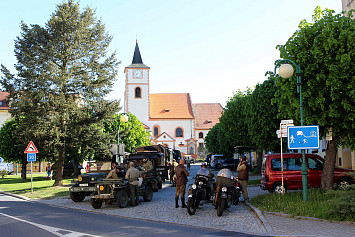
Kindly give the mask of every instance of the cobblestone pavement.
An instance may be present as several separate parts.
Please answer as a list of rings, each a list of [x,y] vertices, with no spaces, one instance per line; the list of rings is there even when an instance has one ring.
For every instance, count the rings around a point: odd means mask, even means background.
[[[241,232],[250,234],[267,235],[268,233],[264,226],[258,217],[252,212],[248,206],[240,203],[237,205],[227,209],[221,217],[217,217],[217,211],[211,203],[203,203],[193,216],[190,216],[187,212],[186,208],[175,208],[174,203],[175,188],[167,183],[163,185],[163,189],[155,192],[151,202],[144,202],[142,198],[139,206],[137,207],[118,208],[117,206],[104,206],[100,209],[96,210],[91,207],[89,196],[82,203],[75,203],[68,197],[60,198],[49,200],[38,200],[38,202],[46,203],[66,207],[98,212],[126,217],[146,219],[151,220],[188,225],[224,230]],[[191,166],[189,181],[190,184],[200,166],[196,164]],[[257,194],[257,188],[260,189],[259,187],[253,187],[250,191],[250,197],[251,197]]]

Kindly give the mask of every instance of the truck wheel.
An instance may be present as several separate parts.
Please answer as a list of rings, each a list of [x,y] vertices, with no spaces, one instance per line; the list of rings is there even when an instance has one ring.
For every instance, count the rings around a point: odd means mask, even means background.
[[[152,190],[155,192],[157,192],[159,188],[158,185],[158,181],[154,180],[152,183]]]
[[[128,195],[126,191],[122,190],[120,190],[117,195],[117,204],[120,208],[124,208],[127,207],[128,203]]]
[[[91,204],[94,209],[100,209],[102,205],[102,200],[98,200],[98,199],[91,198]]]
[[[145,191],[143,197],[144,201],[149,202],[152,200],[153,195],[153,191],[151,186],[147,185],[145,188]]]
[[[158,182],[158,189],[162,189],[163,184],[163,180],[159,181]]]
[[[86,195],[84,192],[70,192],[70,198],[75,202],[81,202],[85,199]]]

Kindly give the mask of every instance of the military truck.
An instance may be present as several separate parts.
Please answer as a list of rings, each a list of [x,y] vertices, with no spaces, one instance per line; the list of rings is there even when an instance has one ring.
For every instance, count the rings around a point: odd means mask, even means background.
[[[169,168],[168,162],[172,163],[174,154],[172,149],[161,145],[152,145],[150,146],[145,146],[136,148],[135,151],[134,155],[138,157],[146,157],[147,159],[151,158],[152,159],[153,167],[160,176],[162,181],[162,183],[169,178],[168,174]],[[130,157],[134,157],[132,155],[131,153]]]
[[[70,194],[71,199],[75,202],[81,202],[86,198],[84,197],[89,196],[93,193],[96,192],[96,182],[100,181],[106,178],[107,174],[110,172],[111,168],[111,161],[97,161],[93,162],[88,162],[87,169],[87,173],[79,175],[77,179],[73,180],[75,182],[73,186],[69,188]]]
[[[128,180],[124,178],[120,178],[118,179],[104,179],[96,183],[96,189],[95,193],[91,195],[91,204],[94,209],[101,209],[103,202],[106,205],[116,205],[121,208],[125,208],[128,204],[130,191],[129,184]],[[148,177],[144,178],[140,177],[139,180],[138,191],[139,189],[139,196],[143,197],[144,201],[148,202],[152,200],[153,196],[152,179]]]

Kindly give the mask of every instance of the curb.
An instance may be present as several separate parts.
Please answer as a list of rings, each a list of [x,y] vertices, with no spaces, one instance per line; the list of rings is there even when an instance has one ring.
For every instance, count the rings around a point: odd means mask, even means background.
[[[10,193],[2,191],[0,191],[0,194],[3,194],[8,196],[12,196],[23,200],[30,201],[31,201],[31,199],[23,196]]]
[[[276,236],[275,235],[272,228],[269,224],[266,219],[263,215],[261,211],[248,202],[245,202],[246,206],[247,205],[256,213],[257,217],[258,217],[265,228],[268,234],[268,235],[272,236]]]

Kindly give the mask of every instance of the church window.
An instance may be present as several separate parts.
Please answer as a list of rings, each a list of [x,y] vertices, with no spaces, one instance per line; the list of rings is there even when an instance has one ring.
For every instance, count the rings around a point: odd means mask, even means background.
[[[135,90],[135,98],[142,98],[141,89],[140,87],[136,87]]]
[[[175,137],[183,137],[183,132],[182,128],[176,128],[175,133]]]
[[[199,134],[199,138],[203,138],[203,132],[200,132]]]
[[[159,126],[155,125],[153,128],[153,135],[154,137],[158,137],[159,135]]]

